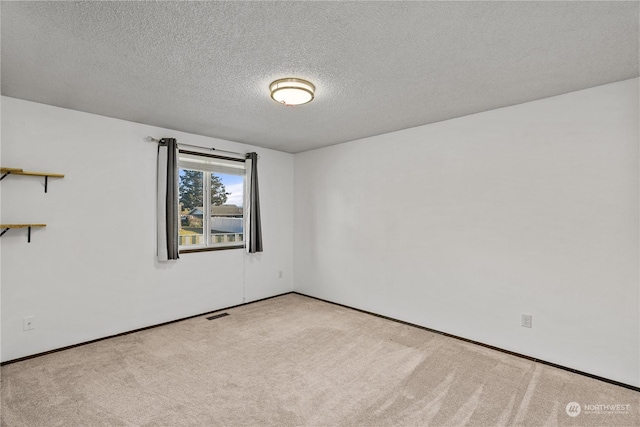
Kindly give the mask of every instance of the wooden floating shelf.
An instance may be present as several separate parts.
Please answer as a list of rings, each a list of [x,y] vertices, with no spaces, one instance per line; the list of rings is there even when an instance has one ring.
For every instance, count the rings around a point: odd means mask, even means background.
[[[9,229],[16,228],[27,228],[28,230],[28,243],[30,242],[31,236],[31,228],[34,227],[46,227],[46,224],[0,224],[0,228],[2,229],[2,232],[0,232],[0,236],[4,235]]]
[[[34,172],[24,171],[23,169],[15,168],[9,168],[1,167],[0,173],[4,174],[0,177],[0,180],[4,179],[7,176],[11,174],[17,175],[34,176],[40,176],[45,177],[45,193],[47,193],[48,183],[48,177],[55,178],[64,178],[65,174],[42,172]]]
[[[64,174],[53,173],[37,172],[17,171],[13,171],[12,174],[18,175],[39,176],[58,178],[64,178]]]
[[[0,228],[18,228],[37,227],[46,227],[46,224],[0,224]]]

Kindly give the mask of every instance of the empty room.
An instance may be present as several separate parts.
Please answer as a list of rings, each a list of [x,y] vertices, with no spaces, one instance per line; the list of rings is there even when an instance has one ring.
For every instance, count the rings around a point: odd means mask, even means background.
[[[1,1],[0,282],[0,425],[8,426],[640,426],[640,214],[639,1],[577,1],[289,2],[281,1]]]

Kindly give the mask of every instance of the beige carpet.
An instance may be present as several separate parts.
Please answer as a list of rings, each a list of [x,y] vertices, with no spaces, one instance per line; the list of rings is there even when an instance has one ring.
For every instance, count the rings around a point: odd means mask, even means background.
[[[380,318],[294,294],[288,295],[228,310],[229,316],[209,321],[204,316],[4,366],[1,370],[2,426],[350,426],[557,425],[640,426],[640,393]],[[575,417],[567,416],[566,407],[571,401],[581,404],[581,413]],[[629,410],[590,405],[629,405]]]

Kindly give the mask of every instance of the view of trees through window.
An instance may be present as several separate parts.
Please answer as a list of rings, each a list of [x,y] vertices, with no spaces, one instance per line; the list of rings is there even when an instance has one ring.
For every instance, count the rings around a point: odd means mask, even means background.
[[[180,218],[179,243],[181,247],[190,246],[225,246],[241,244],[244,240],[243,231],[243,198],[244,176],[214,172],[209,172],[180,168],[179,173],[179,188]]]
[[[180,200],[185,209],[191,209],[203,206],[203,199],[204,193],[203,178],[204,172],[181,169],[179,180],[179,190]],[[211,204],[215,206],[220,206],[226,203],[228,194],[220,176],[207,173],[207,175],[211,175]]]

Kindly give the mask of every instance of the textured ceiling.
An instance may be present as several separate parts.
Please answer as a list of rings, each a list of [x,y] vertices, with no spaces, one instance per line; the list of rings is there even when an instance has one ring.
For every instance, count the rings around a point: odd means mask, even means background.
[[[1,4],[1,33],[2,95],[143,123],[291,152],[302,151],[582,89],[638,76],[639,2],[127,2],[5,2]],[[315,101],[299,107],[285,107],[270,100],[267,87],[272,80],[290,76],[308,79],[318,87]]]

